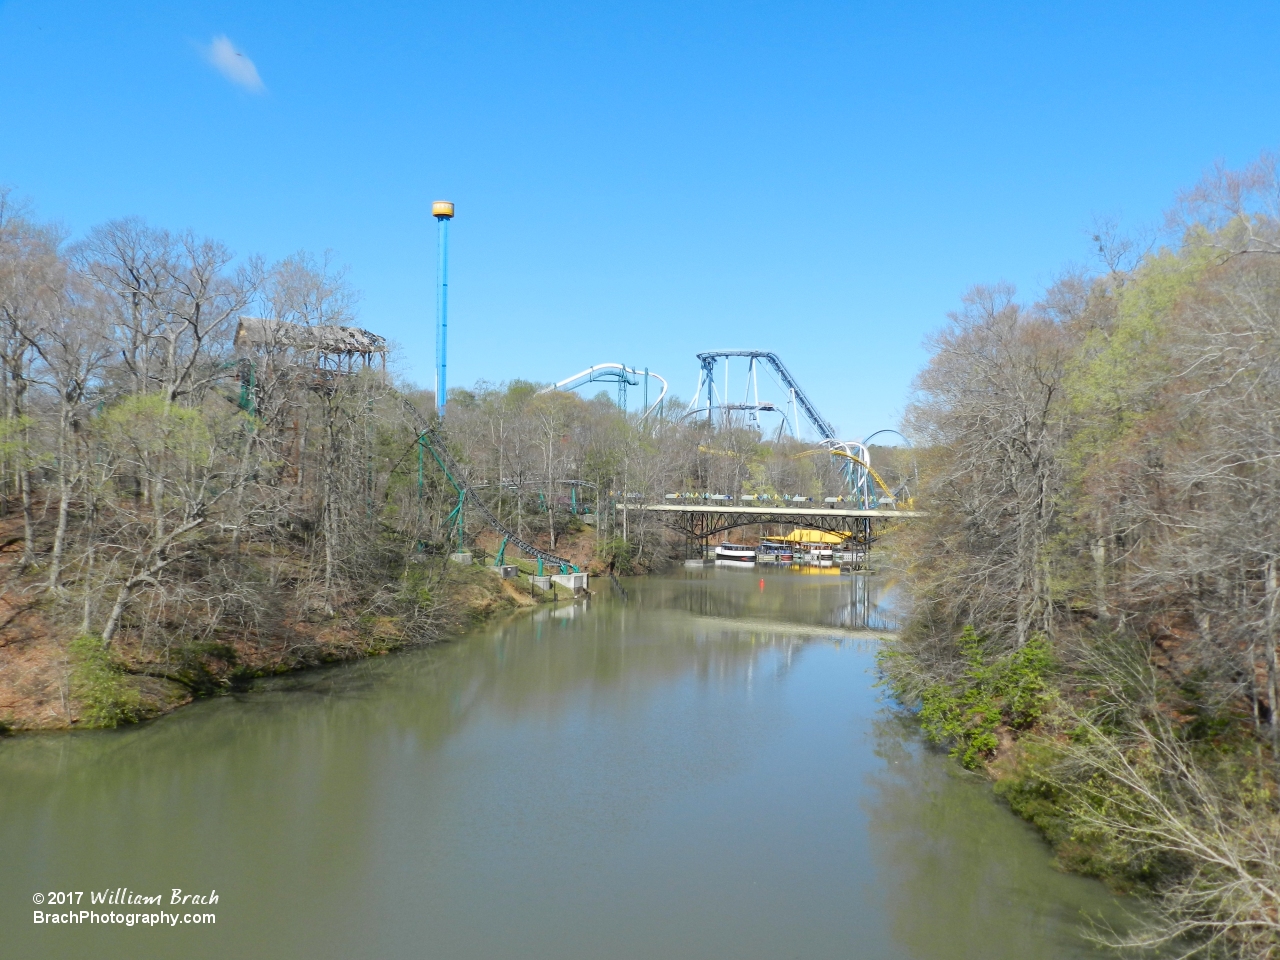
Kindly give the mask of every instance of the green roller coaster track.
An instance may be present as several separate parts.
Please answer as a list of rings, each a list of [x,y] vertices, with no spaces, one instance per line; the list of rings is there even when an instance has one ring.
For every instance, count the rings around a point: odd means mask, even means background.
[[[451,537],[455,535],[460,546],[463,538],[464,506],[468,501],[486,524],[503,536],[503,554],[508,543],[517,546],[528,556],[559,566],[561,573],[580,572],[578,567],[566,559],[535,546],[522,538],[500,521],[465,481],[462,468],[448,451],[443,439],[432,427],[420,427],[418,436],[419,452],[419,482],[422,482],[423,452],[428,452],[457,493],[457,502],[445,521]]]

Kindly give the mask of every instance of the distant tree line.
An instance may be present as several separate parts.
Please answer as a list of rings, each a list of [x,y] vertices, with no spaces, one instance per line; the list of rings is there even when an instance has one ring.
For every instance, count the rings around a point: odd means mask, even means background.
[[[586,514],[595,525],[593,536],[602,555],[626,568],[661,566],[679,546],[651,514],[616,509],[619,503],[653,503],[669,493],[710,492],[738,498],[745,494],[829,496],[847,492],[839,464],[828,457],[811,457],[812,446],[787,437],[765,440],[759,429],[740,420],[709,422],[705,415],[690,418],[676,397],[648,419],[619,409],[605,392],[586,400],[572,393],[546,391],[526,380],[502,385],[479,384],[475,389],[450,391],[447,432],[468,465],[471,481],[485,485],[488,501],[510,527],[544,537],[553,549],[567,525]]]

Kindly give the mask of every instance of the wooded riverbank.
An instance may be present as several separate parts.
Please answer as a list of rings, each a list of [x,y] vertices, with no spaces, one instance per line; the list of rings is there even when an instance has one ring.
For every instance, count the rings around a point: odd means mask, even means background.
[[[1280,182],[1273,157],[1239,173],[1218,170],[1179,199],[1164,246],[1142,247],[1102,225],[1096,236],[1102,271],[1068,271],[1035,303],[1021,303],[1009,286],[975,287],[936,338],[906,424],[919,445],[926,519],[900,531],[894,547],[916,597],[905,632],[880,661],[897,698],[917,711],[927,733],[969,767],[986,768],[1014,809],[1043,828],[1066,865],[1151,894],[1161,919],[1130,943],[1155,947],[1174,943],[1205,956],[1280,957],[1280,713],[1277,708],[1280,595]]]
[[[256,629],[201,642],[175,640],[166,647],[138,643],[129,635],[106,650],[97,636],[75,634],[58,620],[56,606],[41,601],[23,603],[22,590],[12,588],[0,597],[7,616],[0,652],[0,732],[114,726],[148,720],[200,699],[244,690],[258,679],[444,641],[487,620],[552,602],[555,595],[524,582],[502,579],[481,565],[464,566],[432,557],[409,568],[397,587],[375,603],[338,612],[332,617],[308,616],[284,596],[274,598],[275,609]]]

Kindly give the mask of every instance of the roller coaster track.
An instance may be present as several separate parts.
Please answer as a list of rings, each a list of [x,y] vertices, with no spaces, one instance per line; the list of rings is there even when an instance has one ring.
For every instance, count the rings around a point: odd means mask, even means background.
[[[836,430],[819,412],[776,354],[768,351],[731,350],[706,352],[697,354],[702,367],[698,387],[695,391],[695,400],[705,381],[708,393],[708,409],[712,406],[711,391],[716,361],[721,358],[744,357],[752,361],[763,360],[772,367],[813,426],[824,440],[836,440]]]
[[[641,382],[640,377],[656,379],[662,385],[658,398],[641,413],[641,420],[645,419],[657,409],[662,402],[668,390],[668,382],[658,374],[647,369],[629,368],[619,363],[603,363],[594,365],[576,374],[543,389],[538,393],[545,393],[561,390],[572,390],[589,382],[602,381],[613,381],[619,384],[619,402],[625,409],[625,389],[627,385],[638,386]],[[647,379],[645,390],[647,398]]]
[[[508,542],[520,548],[527,556],[541,559],[546,562],[559,565],[562,569],[578,572],[578,567],[569,560],[537,547],[520,537],[497,517],[466,481],[464,469],[449,452],[443,438],[433,427],[422,424],[420,413],[406,400],[405,405],[413,414],[418,435],[418,440],[436,461],[442,472],[458,493],[460,508],[464,501],[469,502],[488,525],[504,537]]]
[[[868,477],[891,497],[898,499],[906,488],[905,481],[894,493],[870,464],[869,441],[882,433],[894,433],[910,446],[910,441],[896,430],[879,430],[862,441],[840,441],[832,424],[821,415],[777,354],[770,351],[742,350],[722,350],[698,353],[700,368],[698,384],[685,417],[706,413],[710,422],[717,407],[728,417],[734,411],[748,411],[755,417],[762,411],[782,413],[783,422],[779,427],[779,437],[788,420],[787,412],[771,402],[760,402],[755,364],[763,362],[771,367],[790,394],[791,413],[790,418],[793,435],[799,438],[798,410],[803,410],[809,422],[820,436],[822,448],[832,455],[847,459],[844,472],[851,487],[861,489],[864,499],[869,497]],[[726,363],[724,376],[727,389],[729,358],[739,357],[748,359],[747,390],[756,394],[753,402],[731,403],[727,393],[716,403],[716,368],[719,360],[724,359]],[[706,406],[695,409],[705,388]]]
[[[831,447],[827,447],[817,450],[806,451],[792,458],[799,459],[824,452],[836,457],[840,457],[848,460],[867,471],[874,481],[885,493],[889,497],[897,499],[897,495],[888,485],[878,472],[864,459],[846,451]]]

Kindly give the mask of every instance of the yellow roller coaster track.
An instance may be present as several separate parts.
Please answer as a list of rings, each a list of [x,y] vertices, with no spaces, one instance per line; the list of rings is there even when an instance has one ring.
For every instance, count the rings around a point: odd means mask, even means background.
[[[855,455],[836,449],[813,449],[797,455],[792,459],[797,459],[825,452],[831,455],[847,458],[867,470],[879,487],[891,498],[896,499],[892,491],[878,473],[867,463]],[[911,504],[910,497],[906,503],[909,509]]]

